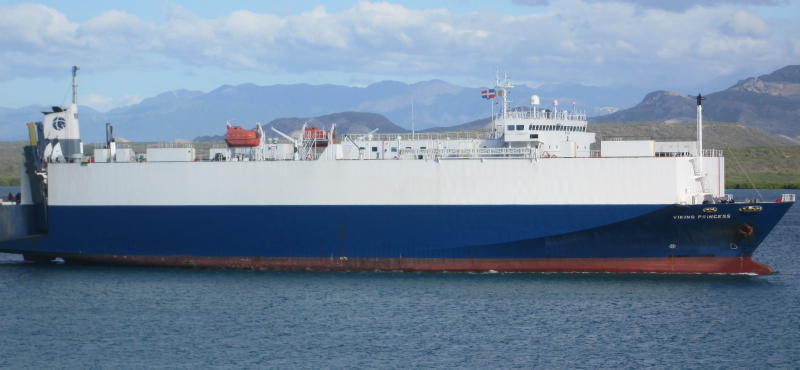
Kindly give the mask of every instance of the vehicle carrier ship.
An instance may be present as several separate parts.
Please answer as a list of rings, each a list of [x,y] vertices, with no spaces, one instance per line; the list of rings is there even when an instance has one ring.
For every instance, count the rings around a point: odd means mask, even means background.
[[[0,206],[2,219],[1,252],[23,254],[26,260],[119,265],[302,270],[389,271],[616,272],[771,274],[772,268],[754,261],[751,255],[795,201],[791,193],[774,202],[735,202],[724,190],[724,158],[721,151],[702,148],[702,96],[697,99],[697,141],[612,140],[600,142],[600,150],[590,149],[596,135],[587,131],[586,114],[575,110],[559,110],[557,101],[543,110],[537,96],[532,96],[530,107],[510,107],[508,97],[513,85],[508,78],[496,78],[494,89],[484,91],[484,97],[501,103],[488,132],[439,134],[380,134],[376,132],[335,136],[335,128],[304,127],[294,136],[276,131],[281,139],[269,138],[259,124],[254,131],[228,125],[227,147],[212,148],[210,157],[199,161],[190,145],[156,145],[137,155],[114,140],[111,127],[107,125],[107,142],[96,147],[92,156],[85,156],[79,132],[76,91],[71,106],[45,113],[44,121],[30,124],[31,145],[25,147],[20,204]]]

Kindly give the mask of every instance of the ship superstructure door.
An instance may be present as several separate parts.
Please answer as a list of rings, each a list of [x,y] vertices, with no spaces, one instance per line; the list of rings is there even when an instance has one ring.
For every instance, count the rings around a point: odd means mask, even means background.
[[[381,159],[390,159],[397,158],[399,153],[398,141],[383,141],[383,146],[382,155]]]
[[[577,157],[577,141],[566,141],[560,143],[559,148],[560,146],[560,156],[563,158],[570,158]]]

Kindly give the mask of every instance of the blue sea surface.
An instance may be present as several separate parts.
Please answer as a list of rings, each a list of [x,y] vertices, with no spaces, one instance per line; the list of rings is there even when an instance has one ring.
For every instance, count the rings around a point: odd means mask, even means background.
[[[800,368],[800,206],[794,206],[755,253],[754,259],[774,267],[776,274],[765,276],[625,274],[515,274],[267,272],[261,271],[89,267],[64,265],[36,265],[22,262],[19,255],[0,255],[0,369],[130,369],[153,368],[202,369],[293,368],[610,368],[725,369]],[[770,201],[795,190],[760,191]],[[730,191],[739,200],[756,195],[754,191]]]

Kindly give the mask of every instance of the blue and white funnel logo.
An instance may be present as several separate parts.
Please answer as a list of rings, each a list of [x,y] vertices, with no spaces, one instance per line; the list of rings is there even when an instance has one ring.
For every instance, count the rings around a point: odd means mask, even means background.
[[[53,121],[52,125],[55,130],[60,130],[64,129],[66,122],[64,118],[62,117],[57,117],[53,119]]]

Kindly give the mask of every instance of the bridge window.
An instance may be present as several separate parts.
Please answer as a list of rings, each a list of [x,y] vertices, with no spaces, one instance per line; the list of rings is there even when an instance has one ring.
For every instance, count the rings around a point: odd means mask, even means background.
[[[516,130],[525,130],[525,129],[524,125],[517,125],[516,128]]]
[[[513,125],[508,125],[507,128],[508,131],[514,131],[515,126]]]
[[[397,152],[397,147],[391,147],[391,152]]]
[[[530,138],[533,139],[538,139],[538,134],[530,134]]]
[[[378,152],[378,147],[372,147],[372,152]]]

